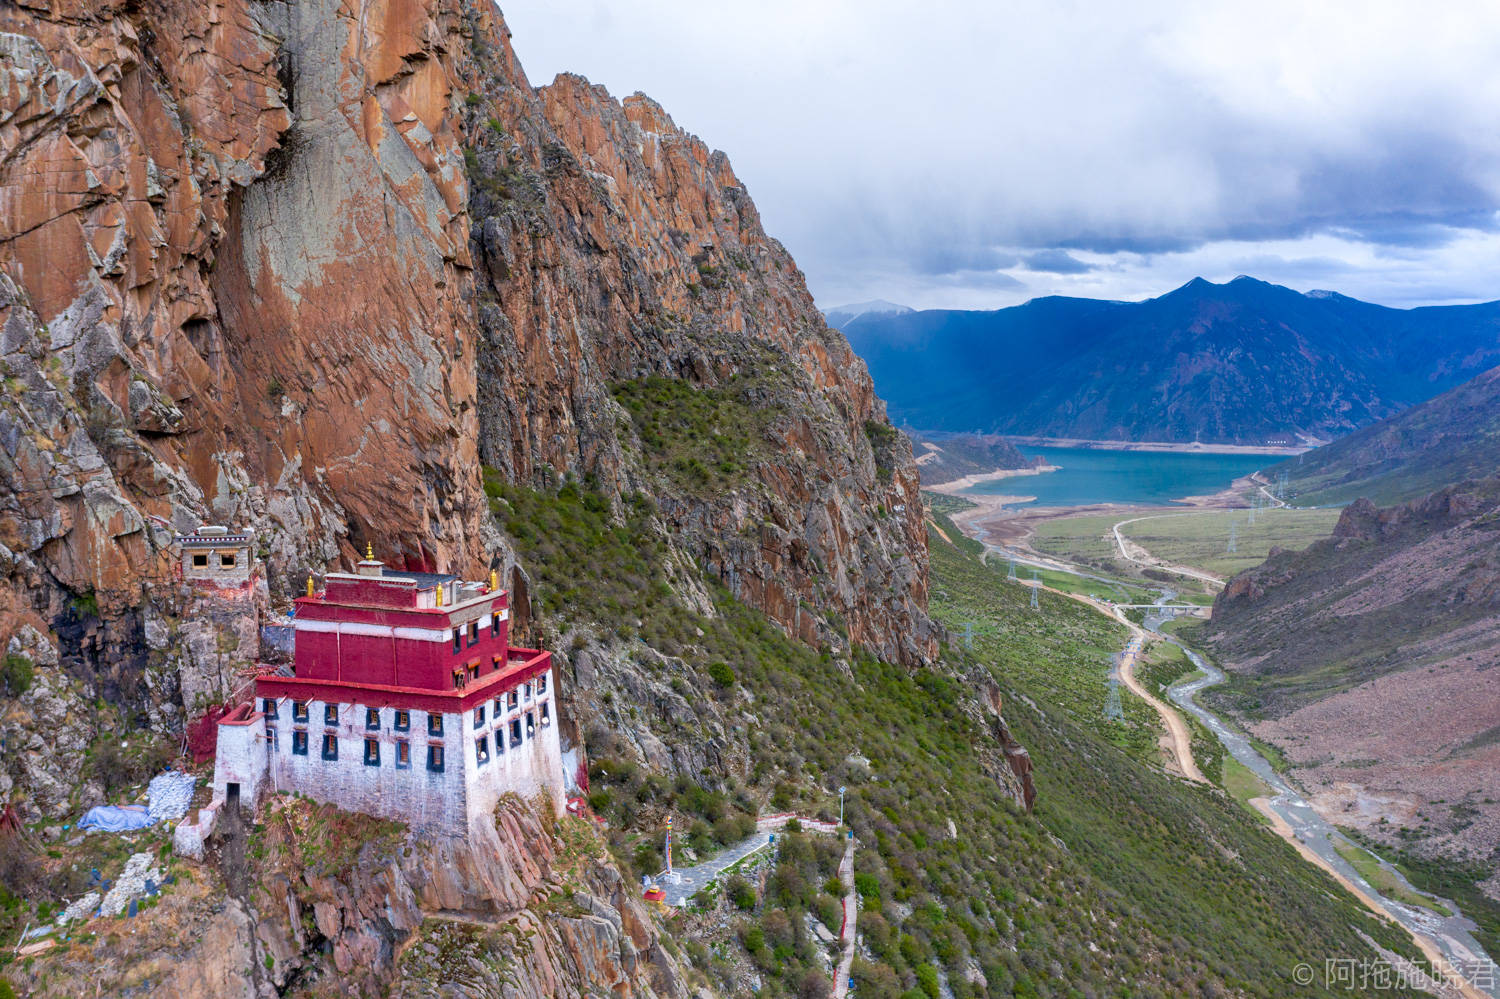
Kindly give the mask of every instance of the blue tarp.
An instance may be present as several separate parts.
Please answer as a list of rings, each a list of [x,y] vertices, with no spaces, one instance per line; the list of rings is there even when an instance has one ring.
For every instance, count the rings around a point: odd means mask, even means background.
[[[145,806],[136,805],[122,806],[101,805],[90,808],[78,825],[80,829],[97,829],[113,832],[121,832],[143,828],[152,824],[153,820]]]

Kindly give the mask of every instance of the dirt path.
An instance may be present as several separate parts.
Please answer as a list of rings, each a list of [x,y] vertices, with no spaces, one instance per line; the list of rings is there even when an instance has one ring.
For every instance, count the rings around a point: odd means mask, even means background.
[[[955,544],[942,528],[933,520],[929,519],[927,522],[928,526],[932,529],[946,542],[951,545]]]
[[[1190,729],[1179,713],[1147,691],[1134,674],[1136,661],[1143,646],[1147,632],[1129,620],[1121,609],[1085,596],[1042,586],[1043,590],[1084,603],[1100,613],[1111,617],[1130,629],[1132,637],[1125,648],[1120,667],[1120,679],[1130,691],[1147,703],[1156,711],[1166,728],[1170,751],[1183,777],[1198,783],[1208,783],[1192,754]]]
[[[1133,636],[1122,657],[1120,668],[1121,682],[1136,695],[1153,707],[1166,727],[1171,751],[1183,776],[1198,783],[1208,783],[1197,764],[1191,749],[1191,732],[1186,723],[1177,711],[1148,692],[1135,676],[1135,665],[1144,642],[1145,632],[1118,613],[1117,617],[1132,629]]]
[[[841,929],[842,954],[834,977],[833,999],[845,999],[850,983],[851,970],[856,948],[857,897],[854,885],[853,859],[855,843],[851,835],[847,841],[845,853],[838,869],[839,876],[847,887],[843,902],[844,922]]]

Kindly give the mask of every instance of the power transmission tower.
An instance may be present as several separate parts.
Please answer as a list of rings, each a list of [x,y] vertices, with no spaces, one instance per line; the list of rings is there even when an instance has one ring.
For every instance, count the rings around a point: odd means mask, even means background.
[[[1009,564],[1008,581],[1017,581],[1016,561],[1013,555],[1009,560]]]
[[[1237,538],[1236,523],[1231,521],[1229,534],[1227,551],[1230,553],[1237,553]]]
[[[968,651],[972,649],[972,645],[974,634],[974,625],[972,621],[967,621],[964,625],[962,636],[965,650]]]
[[[1119,689],[1119,681],[1117,677],[1110,676],[1107,695],[1104,711],[1105,717],[1111,720],[1123,722],[1123,711]]]
[[[1039,577],[1036,569],[1033,569],[1033,583],[1031,591],[1031,609],[1035,610],[1039,608],[1038,592],[1040,588]]]
[[[1124,652],[1119,652],[1111,657],[1111,667],[1108,681],[1107,694],[1104,709],[1104,714],[1107,719],[1118,721],[1123,721],[1123,710],[1120,698],[1119,687],[1119,671],[1122,664]]]
[[[1252,526],[1255,522],[1256,512],[1260,505],[1259,496],[1259,491],[1252,495],[1252,504],[1248,518],[1248,523]]]

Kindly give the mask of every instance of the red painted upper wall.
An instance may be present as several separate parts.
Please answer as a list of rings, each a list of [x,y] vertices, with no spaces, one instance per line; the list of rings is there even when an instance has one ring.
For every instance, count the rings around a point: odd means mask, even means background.
[[[508,594],[482,585],[452,583],[451,578],[388,576],[365,572],[358,576],[330,575],[325,592],[295,600],[295,675],[300,679],[452,692],[505,667],[508,649]],[[433,586],[442,586],[449,597],[437,607]]]

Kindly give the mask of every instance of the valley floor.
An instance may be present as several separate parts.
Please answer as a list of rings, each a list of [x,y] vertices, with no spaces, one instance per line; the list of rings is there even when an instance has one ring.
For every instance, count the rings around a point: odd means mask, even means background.
[[[1055,570],[1071,571],[1091,586],[1101,578],[1090,573],[1090,569],[1150,569],[1149,578],[1170,579],[1203,585],[1210,593],[1222,586],[1221,576],[1191,566],[1171,563],[1126,536],[1121,530],[1148,521],[1176,521],[1157,533],[1169,542],[1158,546],[1181,558],[1185,553],[1199,566],[1206,560],[1197,539],[1220,525],[1205,522],[1219,511],[1178,512],[1062,518],[1052,512],[1027,518],[1027,531],[1015,546],[1003,549],[1006,554],[1036,561]],[[1182,716],[1144,689],[1133,673],[1144,643],[1151,635],[1130,619],[1119,606],[1091,595],[1043,586],[1050,591],[1078,601],[1130,628],[1132,635],[1121,655],[1119,676],[1129,690],[1157,712],[1164,730],[1162,739],[1163,763],[1167,771],[1204,784],[1208,782],[1194,757],[1188,725]],[[1325,851],[1312,848],[1266,796],[1248,802],[1268,819],[1270,830],[1294,848],[1305,861],[1319,867],[1373,913],[1390,920],[1390,908],[1362,876],[1341,870],[1344,847],[1337,849],[1322,834],[1316,838]],[[1318,536],[1330,529],[1338,511],[1259,510],[1260,532],[1241,519],[1240,524],[1252,529],[1246,556],[1258,562],[1272,546],[1271,538],[1290,540],[1307,535]],[[1402,920],[1430,967],[1462,971],[1464,957],[1473,957],[1471,936],[1433,916],[1420,923],[1427,933]],[[1014,520],[1010,510],[997,517],[992,504],[954,512],[953,521],[988,545],[998,525],[1006,534],[1004,520]],[[1093,555],[1085,566],[1060,558],[1057,553],[1059,539],[1085,542],[1083,555]],[[1410,891],[1403,877],[1388,894],[1410,905],[1414,900],[1446,915],[1446,908]],[[1484,999],[1489,994],[1453,974],[1448,989],[1436,989],[1437,993]],[[1040,525],[1051,523],[1054,529],[1046,535],[1049,551],[1039,552],[1029,544]],[[1098,538],[1102,527],[1112,550],[1100,553],[1098,544],[1087,539]],[[1080,526],[1071,532],[1055,528]],[[1453,928],[1462,939],[1450,935]],[[1441,948],[1434,937],[1443,939]]]

